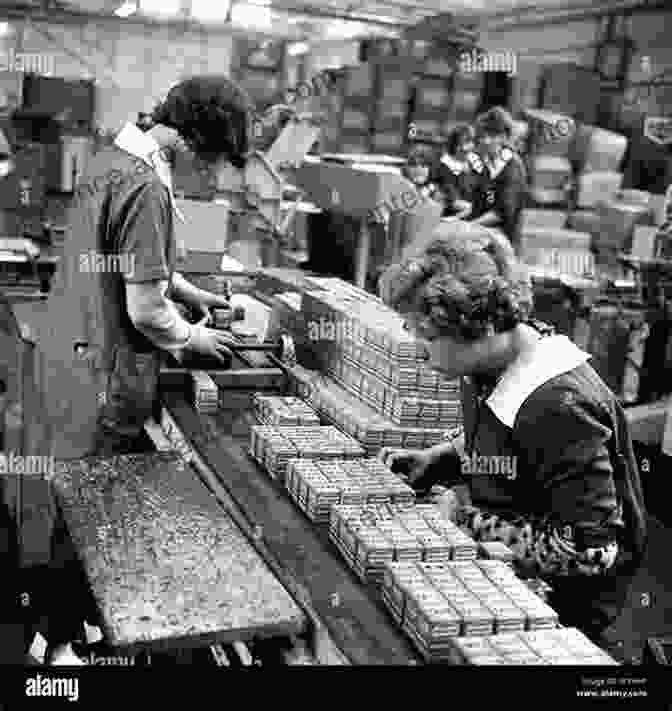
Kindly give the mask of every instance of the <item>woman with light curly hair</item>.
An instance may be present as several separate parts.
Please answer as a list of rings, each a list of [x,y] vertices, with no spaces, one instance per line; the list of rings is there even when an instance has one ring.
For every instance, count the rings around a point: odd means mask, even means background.
[[[599,644],[603,631],[618,617],[624,605],[631,580],[640,563],[646,539],[645,512],[640,479],[624,414],[614,395],[588,363],[589,357],[566,337],[556,334],[530,318],[532,302],[529,280],[506,244],[482,227],[466,229],[444,224],[434,233],[434,240],[400,264],[391,267],[381,280],[381,295],[385,302],[405,317],[408,329],[425,343],[429,366],[451,379],[463,378],[464,430],[450,432],[445,442],[429,450],[383,450],[381,457],[394,469],[405,474],[415,489],[426,490],[438,482],[446,486],[467,485],[471,504],[458,509],[455,519],[479,541],[502,541],[513,550],[520,574],[547,579],[553,589],[551,602],[565,625],[578,627]],[[507,467],[490,466],[506,461]]]

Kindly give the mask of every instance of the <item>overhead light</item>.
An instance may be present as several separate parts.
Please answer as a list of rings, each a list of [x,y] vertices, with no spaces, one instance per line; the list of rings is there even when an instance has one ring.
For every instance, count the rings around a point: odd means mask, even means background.
[[[0,37],[5,37],[13,33],[13,29],[9,22],[0,22]]]
[[[232,6],[231,15],[232,24],[246,28],[265,29],[272,29],[272,12],[270,6],[266,3],[263,5],[250,2],[237,2]]]
[[[176,16],[180,14],[182,7],[181,0],[139,0],[139,4],[142,12],[148,15],[161,16],[167,17],[172,16]]]
[[[137,13],[139,8],[137,0],[135,1],[129,1],[125,2],[113,13],[119,17],[126,18],[131,16]]]
[[[230,10],[231,0],[220,0],[216,3],[213,3],[212,0],[192,0],[191,10],[191,14],[194,19],[205,21],[226,21]]]
[[[305,55],[310,52],[310,45],[306,42],[296,42],[288,45],[288,54],[295,57]]]

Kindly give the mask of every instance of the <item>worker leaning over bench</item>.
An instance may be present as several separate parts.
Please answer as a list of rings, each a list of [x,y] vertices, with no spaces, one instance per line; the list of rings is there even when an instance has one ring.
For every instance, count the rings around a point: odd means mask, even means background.
[[[176,257],[173,222],[180,218],[172,191],[171,161],[179,151],[212,164],[227,160],[241,170],[249,150],[252,104],[246,93],[226,77],[195,77],[175,86],[152,115],[152,127],[145,132],[129,122],[119,133],[113,146],[103,149],[94,158],[84,183],[77,190],[77,203],[69,217],[69,229],[60,266],[54,280],[47,310],[53,327],[41,349],[45,360],[41,367],[52,455],[58,460],[93,455],[107,456],[138,451],[147,446],[142,427],[153,412],[156,401],[161,351],[180,357],[193,352],[218,359],[230,358],[230,336],[201,324],[193,326],[180,316],[174,302],[181,302],[204,316],[210,307],[227,307],[226,299],[194,287],[175,271]],[[79,608],[67,597],[67,609],[52,610],[49,633],[52,658],[58,658],[64,644],[75,638],[80,623],[64,612]],[[59,552],[51,562],[57,580],[63,579],[63,567],[67,565],[73,582],[76,574],[66,532],[60,527],[55,531]],[[105,257],[118,256],[124,271],[82,269],[82,259],[93,250]]]
[[[405,469],[415,488],[427,488],[440,477],[447,486],[466,483],[471,504],[457,508],[456,522],[467,527],[478,541],[501,540],[513,549],[519,569],[533,577],[546,578],[554,590],[551,602],[565,625],[578,627],[599,644],[605,629],[618,617],[624,605],[631,580],[640,563],[645,543],[645,512],[639,474],[624,414],[614,395],[587,362],[589,357],[564,336],[547,333],[543,326],[529,319],[531,292],[522,267],[487,229],[472,227],[471,234],[456,233],[453,225],[443,224],[436,232],[437,240],[416,257],[390,269],[380,282],[383,300],[405,316],[410,329],[426,343],[431,366],[449,378],[469,377],[474,397],[465,398],[465,432],[432,449],[421,451],[382,451],[382,458],[395,469]],[[506,461],[510,466],[489,466]]]

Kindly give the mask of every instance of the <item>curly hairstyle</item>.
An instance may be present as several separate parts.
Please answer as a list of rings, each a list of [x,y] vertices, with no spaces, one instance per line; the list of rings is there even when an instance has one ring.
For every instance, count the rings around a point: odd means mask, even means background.
[[[221,76],[200,76],[184,80],[172,88],[164,101],[155,108],[152,114],[152,121],[175,129],[197,156],[206,162],[213,162],[225,155],[235,167],[242,168],[250,148],[249,132],[253,103],[245,91],[227,77]]]
[[[453,128],[448,136],[446,143],[446,152],[453,157],[457,152],[461,144],[470,139],[474,141],[476,133],[474,127],[469,124],[464,123],[458,125]]]
[[[515,257],[509,245],[492,230],[466,223],[444,223],[434,232],[432,241],[417,255],[389,268],[381,279],[380,294],[385,303],[402,314],[417,314],[423,329],[464,342],[476,341],[484,337],[490,328],[499,333],[511,330],[519,324],[528,320],[532,309],[532,292],[530,279],[525,268]]]
[[[502,107],[497,106],[490,109],[477,117],[475,127],[478,135],[505,135],[509,140],[513,136],[515,125],[512,117],[508,111]]]

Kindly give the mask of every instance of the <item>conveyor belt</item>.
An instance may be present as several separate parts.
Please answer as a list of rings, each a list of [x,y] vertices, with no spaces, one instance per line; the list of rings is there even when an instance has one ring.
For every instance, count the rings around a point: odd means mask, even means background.
[[[420,660],[407,639],[384,610],[374,589],[361,585],[344,563],[330,541],[326,530],[316,529],[293,504],[282,488],[271,480],[248,456],[249,428],[252,423],[250,393],[228,391],[223,399],[224,408],[215,416],[197,414],[180,391],[163,389],[163,404],[200,457],[216,475],[220,483],[240,508],[251,526],[255,527],[265,548],[295,586],[305,592],[310,604],[338,648],[350,663],[360,665],[400,665],[417,664]]]

